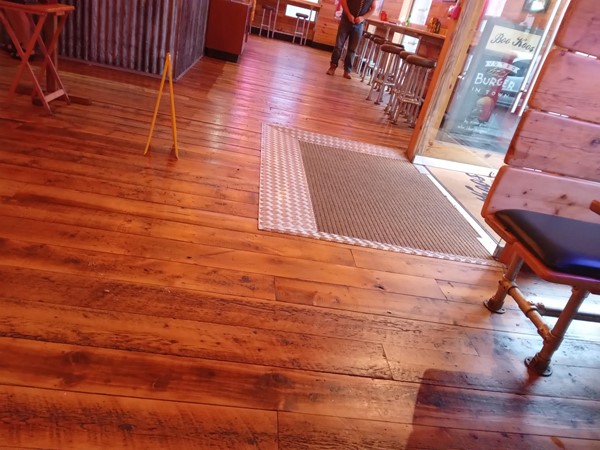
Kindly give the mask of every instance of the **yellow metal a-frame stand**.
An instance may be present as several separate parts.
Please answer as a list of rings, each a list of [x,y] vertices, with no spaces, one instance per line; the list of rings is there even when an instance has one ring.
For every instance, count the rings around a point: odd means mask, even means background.
[[[160,86],[149,135],[145,150],[144,155],[148,154],[156,122],[158,111],[164,88],[167,72],[169,76],[169,81],[171,113],[173,140],[173,147],[175,151],[176,158],[179,159],[178,152],[178,144],[176,122],[176,117],[174,99],[172,61],[171,54],[167,53]]]

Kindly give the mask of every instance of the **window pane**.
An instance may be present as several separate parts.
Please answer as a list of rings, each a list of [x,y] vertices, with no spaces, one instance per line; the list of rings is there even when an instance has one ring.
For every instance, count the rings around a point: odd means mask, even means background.
[[[285,16],[290,17],[296,18],[296,13],[302,13],[308,15],[309,15],[310,21],[313,22],[315,21],[316,14],[316,10],[311,13],[310,9],[288,5],[286,7]]]

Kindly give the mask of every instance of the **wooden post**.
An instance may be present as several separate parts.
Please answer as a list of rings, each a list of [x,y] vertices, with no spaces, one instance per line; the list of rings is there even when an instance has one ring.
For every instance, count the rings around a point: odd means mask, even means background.
[[[463,9],[458,22],[451,21],[441,53],[428,90],[426,98],[413,132],[406,156],[412,161],[418,152],[432,144],[446,109],[459,75],[463,68],[472,39],[477,28],[485,0],[473,0],[463,3]]]

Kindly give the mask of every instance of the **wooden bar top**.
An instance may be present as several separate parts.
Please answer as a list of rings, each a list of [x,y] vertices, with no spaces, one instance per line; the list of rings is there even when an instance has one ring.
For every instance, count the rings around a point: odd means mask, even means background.
[[[319,10],[322,6],[321,2],[312,2],[305,0],[285,0],[284,3],[303,7],[314,10]]]
[[[40,14],[52,14],[61,15],[74,10],[74,6],[62,4],[21,4],[0,0],[0,8],[11,11],[19,11]]]
[[[428,30],[427,27],[419,25],[411,25],[407,26],[392,22],[378,20],[380,19],[369,18],[364,21],[369,25],[373,25],[377,27],[383,28],[409,36],[418,38],[425,37],[436,39],[442,42],[445,40],[445,35],[438,33],[434,33]]]

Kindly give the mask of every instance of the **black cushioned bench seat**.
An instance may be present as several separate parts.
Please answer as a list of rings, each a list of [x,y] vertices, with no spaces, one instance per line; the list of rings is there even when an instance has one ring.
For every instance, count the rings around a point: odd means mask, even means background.
[[[556,271],[600,280],[600,224],[592,223],[546,214],[522,210],[511,209],[498,211],[494,214],[502,224],[548,267]]]

